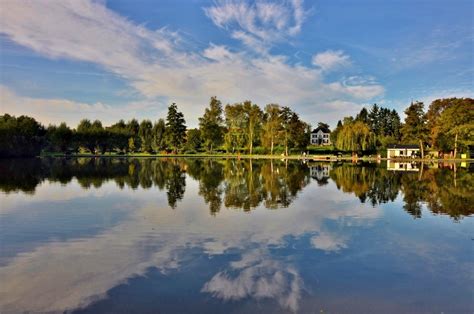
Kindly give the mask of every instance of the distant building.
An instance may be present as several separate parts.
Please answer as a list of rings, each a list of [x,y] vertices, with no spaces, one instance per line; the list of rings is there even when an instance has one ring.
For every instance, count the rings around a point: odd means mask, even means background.
[[[330,134],[331,132],[329,128],[319,126],[311,132],[311,144],[314,145],[330,145],[331,143],[330,138]]]
[[[392,145],[388,145],[387,150],[387,158],[414,158],[418,156],[420,152],[420,147],[417,145],[405,145],[396,144]]]

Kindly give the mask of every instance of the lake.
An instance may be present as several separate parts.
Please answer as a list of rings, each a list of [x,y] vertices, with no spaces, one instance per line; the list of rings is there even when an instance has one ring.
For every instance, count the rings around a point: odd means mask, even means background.
[[[0,160],[0,313],[38,312],[109,313],[429,313],[473,313],[474,307],[474,165],[442,163],[333,163],[292,160],[182,159],[48,158]]]

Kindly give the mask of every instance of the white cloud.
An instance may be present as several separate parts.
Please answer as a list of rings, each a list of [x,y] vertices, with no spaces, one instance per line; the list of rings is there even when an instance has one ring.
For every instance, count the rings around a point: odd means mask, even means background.
[[[324,71],[328,71],[338,69],[349,66],[351,63],[350,59],[348,55],[344,54],[344,52],[339,50],[338,51],[328,50],[327,51],[320,53],[313,56],[312,61],[313,65],[319,67]]]
[[[299,33],[307,14],[303,6],[303,1],[298,0],[286,1],[259,1],[252,3],[245,1],[225,0],[217,1],[215,5],[204,9],[207,16],[219,27],[231,30],[233,38],[241,40],[248,47],[254,49],[262,53],[267,51],[273,43],[281,41],[289,36],[293,36]]]
[[[105,70],[121,77],[146,98],[144,102],[149,103],[158,97],[168,102],[176,102],[189,120],[188,125],[194,126],[211,96],[216,94],[225,104],[249,99],[261,105],[273,102],[291,106],[298,112],[306,112],[305,108],[310,108],[317,113],[318,107],[338,100],[357,104],[383,93],[383,87],[377,84],[362,84],[348,85],[340,81],[326,82],[323,70],[292,63],[285,56],[269,54],[264,46],[258,46],[263,41],[273,44],[284,38],[295,35],[299,32],[307,14],[301,1],[279,2],[261,2],[251,5],[246,2],[220,1],[205,11],[215,24],[230,31],[230,35],[256,47],[257,51],[236,51],[225,46],[212,44],[201,50],[168,29],[151,30],[141,25],[137,25],[105,7],[102,3],[90,0],[62,1],[7,1],[2,3],[0,30],[15,42],[50,58],[60,58],[90,62],[99,65]],[[107,114],[116,108],[96,104],[85,108],[97,113],[96,118],[107,119],[115,115]],[[59,121],[61,114],[38,110],[41,121]],[[346,55],[340,54],[338,61],[332,61],[331,68],[348,60]],[[335,108],[327,117],[336,122],[340,115]],[[8,112],[15,112],[15,105],[9,104],[1,108]],[[81,115],[77,110],[69,110],[73,103],[63,109]],[[162,111],[165,104],[159,104]]]

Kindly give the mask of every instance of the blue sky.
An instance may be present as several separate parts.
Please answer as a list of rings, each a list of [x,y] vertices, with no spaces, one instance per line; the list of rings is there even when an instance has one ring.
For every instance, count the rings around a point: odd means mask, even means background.
[[[3,0],[0,15],[0,73],[1,112],[32,115],[45,124],[65,121],[74,126],[81,118],[100,119],[109,124],[119,119],[144,118],[155,120],[165,116],[168,104],[175,101],[184,113],[189,127],[195,127],[211,96],[216,95],[225,104],[249,99],[262,106],[271,102],[290,106],[312,125],[324,120],[334,126],[338,119],[356,113],[361,107],[375,102],[401,111],[413,100],[423,100],[427,106],[432,99],[444,97],[473,97],[474,53],[474,2],[461,0],[451,1],[306,1],[298,0],[276,1],[183,1],[120,0],[30,1]]]

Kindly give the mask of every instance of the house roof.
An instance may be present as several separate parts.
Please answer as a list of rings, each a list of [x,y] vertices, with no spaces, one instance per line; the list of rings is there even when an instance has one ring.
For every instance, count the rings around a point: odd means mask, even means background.
[[[311,132],[312,133],[316,133],[320,130],[324,133],[331,133],[330,129],[325,127],[318,127]]]
[[[420,149],[419,145],[413,144],[392,144],[387,146],[387,149]]]

